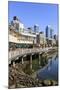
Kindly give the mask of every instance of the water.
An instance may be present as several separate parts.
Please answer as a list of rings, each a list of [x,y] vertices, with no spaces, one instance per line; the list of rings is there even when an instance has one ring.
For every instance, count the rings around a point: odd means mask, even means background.
[[[47,58],[45,62],[45,58],[40,58],[40,61],[43,62],[39,64],[38,56],[37,55],[34,59],[33,57],[32,64],[32,69],[35,73],[36,71],[36,77],[41,80],[47,80],[45,79],[50,80],[54,80],[58,81],[58,55],[59,54],[55,53],[48,59]],[[28,75],[30,73],[31,75],[31,71],[29,67],[31,66],[27,64],[26,66],[26,70],[25,74],[27,71]],[[44,63],[44,64],[43,65],[43,63]]]
[[[43,68],[38,70],[37,73],[37,78],[41,80],[46,80],[46,79],[50,80],[54,80],[58,81],[58,57],[55,53],[55,55],[52,55],[54,56],[49,59],[48,60],[48,65],[47,65]]]

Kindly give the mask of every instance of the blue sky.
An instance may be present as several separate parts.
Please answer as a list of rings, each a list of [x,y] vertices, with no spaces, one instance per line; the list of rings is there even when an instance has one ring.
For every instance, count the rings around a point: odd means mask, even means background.
[[[13,16],[17,16],[22,22],[23,24],[24,22],[25,27],[32,27],[35,25],[33,24],[38,24],[40,28],[40,31],[44,31],[45,33],[45,29],[47,25],[52,25],[50,26],[54,29],[53,33],[57,33],[58,29],[58,5],[56,4],[47,4],[39,3],[35,3],[21,2],[9,1],[8,4],[8,18],[9,22],[12,20]]]

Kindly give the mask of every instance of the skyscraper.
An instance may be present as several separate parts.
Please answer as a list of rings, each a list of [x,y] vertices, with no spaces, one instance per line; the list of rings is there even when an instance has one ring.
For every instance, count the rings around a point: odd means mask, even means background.
[[[53,39],[53,30],[49,24],[47,27],[46,25],[46,38],[47,44],[48,46],[52,45]]]
[[[34,26],[34,32],[37,33],[39,32],[39,26],[40,25],[36,24]]]
[[[51,39],[53,38],[53,30],[49,25],[47,26],[46,27],[46,38]]]

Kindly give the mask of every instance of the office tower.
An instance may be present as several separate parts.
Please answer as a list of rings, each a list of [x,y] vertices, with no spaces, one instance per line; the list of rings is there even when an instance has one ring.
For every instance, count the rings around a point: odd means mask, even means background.
[[[46,25],[46,35],[45,33],[46,37],[47,45],[50,46],[52,45],[53,41],[53,30],[49,24],[47,27]]]
[[[50,26],[46,26],[46,38],[52,39],[53,37],[53,30]]]
[[[34,32],[37,33],[39,32],[39,26],[40,25],[36,24],[34,26]]]

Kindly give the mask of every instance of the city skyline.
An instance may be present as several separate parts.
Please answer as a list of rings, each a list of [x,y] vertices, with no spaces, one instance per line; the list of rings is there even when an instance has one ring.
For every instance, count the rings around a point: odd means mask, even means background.
[[[13,1],[14,2],[9,1],[8,5],[9,3],[8,10],[9,8],[9,13],[8,18],[9,22],[12,20],[13,16],[17,16],[19,19],[19,20],[23,21],[22,22],[25,26],[26,27],[32,27],[36,24],[38,24],[41,32],[42,30],[45,34],[45,29],[47,25],[50,25],[54,31],[53,30],[54,34],[58,33],[58,5],[56,4],[50,4],[36,3],[21,2],[17,2]]]

